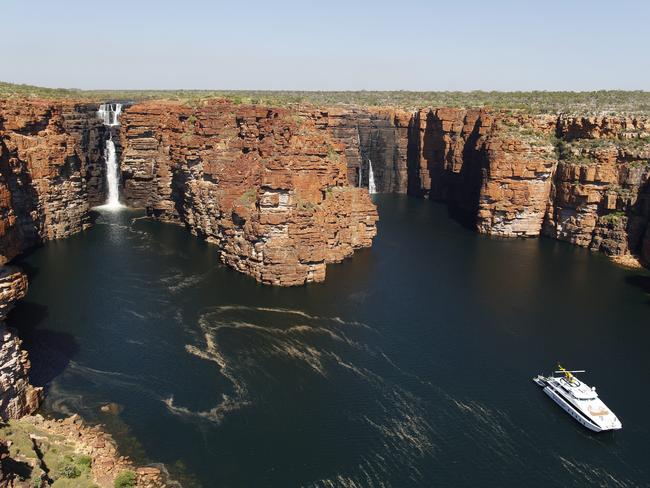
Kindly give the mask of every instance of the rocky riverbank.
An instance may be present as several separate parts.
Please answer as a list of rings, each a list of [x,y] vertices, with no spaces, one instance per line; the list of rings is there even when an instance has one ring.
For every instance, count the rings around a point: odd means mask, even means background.
[[[86,488],[96,487],[109,488],[117,487],[116,480],[122,480],[121,487],[159,488],[177,485],[167,480],[164,472],[156,467],[138,467],[129,459],[120,455],[111,436],[99,427],[86,425],[77,415],[59,420],[47,419],[39,415],[30,415],[0,425],[0,487],[21,487],[30,488],[52,486]]]

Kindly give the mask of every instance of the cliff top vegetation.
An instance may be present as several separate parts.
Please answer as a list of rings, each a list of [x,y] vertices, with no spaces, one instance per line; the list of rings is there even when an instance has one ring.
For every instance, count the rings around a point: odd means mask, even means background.
[[[464,108],[477,107],[538,113],[611,114],[637,114],[650,115],[650,91],[601,91],[583,92],[533,91],[527,92],[473,91],[469,92],[449,91],[432,92],[418,91],[270,91],[256,90],[252,91],[226,90],[92,90],[48,88],[0,82],[0,98],[42,98],[132,101],[139,101],[157,99],[176,100],[187,103],[196,104],[208,99],[223,98],[231,100],[235,103],[258,104],[285,106],[296,104],[307,104],[317,106],[348,105],[367,106],[391,106],[406,109],[414,109],[428,107],[459,107]]]

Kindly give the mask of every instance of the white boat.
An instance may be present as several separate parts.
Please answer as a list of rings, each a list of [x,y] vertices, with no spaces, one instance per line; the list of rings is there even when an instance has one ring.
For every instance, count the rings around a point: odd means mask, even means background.
[[[574,373],[584,373],[585,370],[569,371],[558,364],[559,371],[555,371],[551,376],[545,376],[539,375],[532,379],[536,384],[542,387],[544,392],[576,420],[588,429],[597,432],[622,429],[622,424],[616,416],[599,398],[594,387],[590,387],[575,377]]]

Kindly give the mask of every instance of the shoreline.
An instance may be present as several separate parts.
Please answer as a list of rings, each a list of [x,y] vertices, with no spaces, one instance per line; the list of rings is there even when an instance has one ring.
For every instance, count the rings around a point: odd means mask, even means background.
[[[75,483],[67,486],[113,488],[118,477],[129,480],[124,486],[143,488],[160,488],[181,485],[169,480],[165,470],[154,466],[138,466],[126,456],[120,455],[118,445],[112,436],[100,425],[88,425],[78,414],[62,419],[47,418],[40,414],[32,414],[0,424],[0,487],[25,486],[49,486],[49,482],[63,479],[62,483]]]

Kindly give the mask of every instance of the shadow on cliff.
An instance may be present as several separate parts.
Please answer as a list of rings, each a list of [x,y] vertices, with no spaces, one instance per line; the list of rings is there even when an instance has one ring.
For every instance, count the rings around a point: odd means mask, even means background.
[[[31,364],[30,381],[33,385],[45,387],[65,370],[73,357],[77,354],[80,348],[76,340],[72,335],[39,327],[45,322],[48,316],[48,307],[26,300],[21,300],[15,306],[7,318],[7,325],[17,330],[19,336],[23,342],[23,348],[28,351]]]
[[[449,153],[442,121],[430,110],[426,116],[424,130],[420,130],[421,124],[419,113],[415,114],[409,124],[407,152],[407,190],[409,195],[428,198],[433,201],[446,203],[449,216],[468,229],[475,231],[482,179],[482,168],[486,166],[485,156],[478,146],[480,125],[478,118],[472,131],[463,143],[461,156],[462,164],[456,171],[451,167],[453,155]]]
[[[634,254],[640,257],[643,263],[646,267],[650,267],[650,257],[647,250],[650,245],[650,214],[650,175],[647,175],[648,179],[640,186],[636,201],[628,212],[628,219],[626,231],[629,250]]]
[[[4,487],[17,486],[24,486],[15,478],[22,479],[29,479],[33,470],[32,466],[26,462],[13,459],[10,456],[10,452],[6,444],[0,442],[0,486]],[[0,422],[0,428],[7,425]],[[15,480],[17,484],[13,484]]]
[[[38,232],[40,223],[34,216],[39,213],[35,211],[39,201],[38,191],[34,188],[31,175],[27,169],[27,163],[19,158],[17,152],[9,150],[4,141],[0,140],[0,175],[10,190],[11,198],[10,206],[19,222],[10,229],[13,234],[13,239],[21,251],[40,243]],[[22,254],[22,251],[14,254]]]

